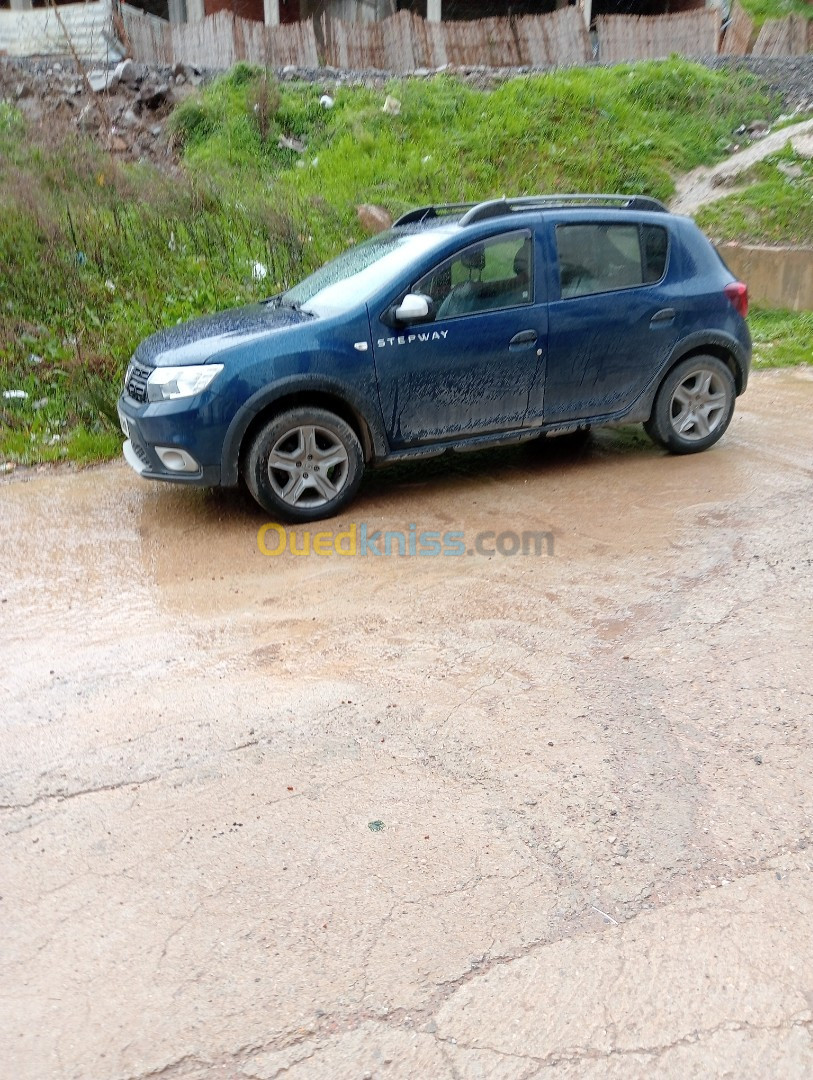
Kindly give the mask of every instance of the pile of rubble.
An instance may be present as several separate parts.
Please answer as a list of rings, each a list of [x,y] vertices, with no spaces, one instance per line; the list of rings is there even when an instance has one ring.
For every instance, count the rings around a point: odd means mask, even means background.
[[[781,97],[784,111],[793,115],[804,114],[813,110],[813,52],[802,56],[777,58],[759,57],[718,57],[703,61],[709,68],[728,70],[744,69],[757,77],[774,93]]]
[[[114,67],[86,70],[69,61],[21,60],[3,59],[0,63],[0,98],[12,102],[39,131],[43,138],[59,138],[74,130],[94,135],[113,153],[132,160],[150,160],[166,166],[176,161],[166,122],[172,108],[195,90],[203,81],[202,72],[180,63],[173,68],[157,68],[126,59]]]

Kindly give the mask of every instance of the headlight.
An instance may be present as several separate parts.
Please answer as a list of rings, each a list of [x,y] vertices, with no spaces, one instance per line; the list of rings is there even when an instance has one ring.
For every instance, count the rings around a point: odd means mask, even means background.
[[[204,391],[223,369],[223,365],[205,365],[156,368],[150,375],[147,382],[147,397],[150,402],[165,401],[194,396]]]

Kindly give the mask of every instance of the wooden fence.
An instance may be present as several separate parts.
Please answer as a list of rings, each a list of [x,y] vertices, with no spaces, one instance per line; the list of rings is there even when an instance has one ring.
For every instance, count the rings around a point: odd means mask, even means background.
[[[720,52],[726,55],[744,56],[749,53],[754,33],[754,22],[748,14],[736,1],[732,6],[728,25],[727,25],[721,45]]]
[[[405,10],[379,22],[351,23],[322,16],[317,25],[312,20],[273,27],[235,17],[223,11],[198,23],[171,25],[123,3],[122,18],[129,48],[136,60],[168,64],[182,62],[202,68],[223,69],[240,60],[271,66],[317,67],[324,65],[353,70],[372,69],[404,73],[447,65],[503,67],[579,65],[592,59],[591,44],[580,12],[573,6],[544,16],[430,23]]]
[[[223,11],[198,23],[172,25],[123,3],[121,23],[129,53],[137,60],[164,64],[185,63],[204,69],[224,69],[241,60],[265,66],[330,67],[354,70],[375,69],[400,74],[443,67],[559,67],[585,64],[594,56],[580,11],[570,6],[545,15],[431,23],[405,10],[378,22],[355,23],[329,18],[276,26],[245,20]],[[679,55],[698,57],[722,53],[746,55],[753,35],[753,22],[735,2],[730,22],[721,42],[720,12],[712,7],[666,16],[609,16],[597,18],[598,60],[611,63]],[[796,55],[809,49],[808,32],[813,23],[797,15],[765,23],[755,44],[754,56]]]
[[[226,69],[241,59],[262,66],[282,67],[289,65],[315,68],[320,66],[320,57],[312,20],[268,28],[257,21],[241,19],[223,11],[196,23],[170,24],[123,3],[121,9],[123,25],[130,53],[136,59],[144,62],[170,65],[180,62],[204,68]]]
[[[142,62],[169,65],[174,64],[174,55],[171,25],[165,20],[147,14],[126,4],[121,4],[120,10],[121,24],[119,32],[129,56]]]
[[[804,16],[792,15],[782,19],[768,20],[763,24],[753,48],[752,56],[776,57],[798,55],[804,55],[810,47],[809,33],[811,24]]]
[[[598,54],[602,62],[609,63],[664,58],[674,53],[689,57],[712,56],[718,53],[720,33],[720,14],[711,7],[688,12],[665,16],[599,16],[596,21],[599,47]]]
[[[502,18],[431,23],[405,10],[377,23],[363,25],[335,20],[322,20],[325,63],[340,68],[360,69],[369,68],[404,73],[421,69],[433,69],[446,65],[504,67],[581,65],[592,58],[590,42],[580,12],[575,8],[566,8],[546,16],[526,17],[513,20]]]

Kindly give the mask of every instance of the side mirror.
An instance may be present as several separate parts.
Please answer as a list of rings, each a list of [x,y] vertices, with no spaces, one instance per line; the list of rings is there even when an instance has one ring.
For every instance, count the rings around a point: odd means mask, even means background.
[[[430,299],[422,294],[407,294],[401,303],[394,311],[394,318],[401,323],[412,323],[428,318],[430,314]]]

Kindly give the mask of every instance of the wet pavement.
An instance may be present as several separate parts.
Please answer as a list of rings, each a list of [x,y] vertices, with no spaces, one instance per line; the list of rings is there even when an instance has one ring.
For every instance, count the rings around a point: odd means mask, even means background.
[[[263,555],[256,537],[266,519],[243,495],[147,485],[120,464],[80,472],[46,471],[0,481],[0,749],[3,1074],[19,1080],[54,1078],[452,1078],[809,1077],[813,1071],[813,793],[811,641],[813,634],[813,372],[758,372],[719,447],[691,458],[666,457],[635,429],[598,432],[583,452],[527,447],[377,472],[342,520],[294,530],[297,548],[329,529],[355,537],[357,555]],[[360,555],[361,529],[418,538],[429,531],[470,555]],[[536,553],[506,555],[529,531],[548,535]]]

